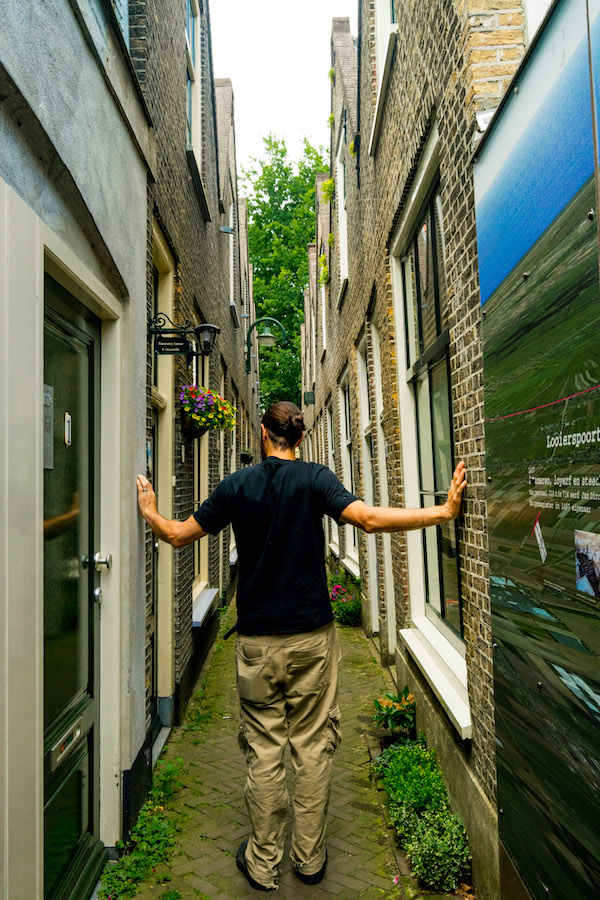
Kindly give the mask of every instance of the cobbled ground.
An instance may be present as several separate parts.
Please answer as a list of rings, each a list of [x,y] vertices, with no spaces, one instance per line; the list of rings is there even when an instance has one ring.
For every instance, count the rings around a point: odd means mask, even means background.
[[[168,866],[158,869],[137,895],[140,900],[204,898],[219,900],[240,900],[259,896],[237,869],[235,858],[238,845],[249,835],[250,827],[244,797],[246,763],[237,745],[238,720],[234,654],[235,638],[224,640],[222,636],[235,620],[234,604],[225,614],[211,657],[202,672],[183,725],[173,729],[161,758],[182,758],[184,765],[183,785],[168,806],[180,815],[181,826],[176,850]],[[405,860],[395,846],[393,835],[382,814],[379,793],[371,778],[371,756],[377,743],[371,719],[374,699],[393,686],[390,676],[377,662],[373,645],[358,628],[339,628],[342,656],[339,683],[339,703],[342,713],[342,742],[335,755],[328,819],[328,865],[324,879],[318,886],[306,886],[294,875],[289,857],[289,836],[279,875],[279,890],[270,894],[281,900],[302,897],[325,897],[349,900],[357,898],[394,898],[398,900],[436,899],[434,895],[422,893],[410,874]],[[291,790],[291,771],[288,758],[288,784]]]

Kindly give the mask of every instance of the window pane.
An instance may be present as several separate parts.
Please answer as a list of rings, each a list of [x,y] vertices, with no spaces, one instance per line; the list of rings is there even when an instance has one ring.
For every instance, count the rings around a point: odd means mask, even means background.
[[[435,476],[435,491],[447,491],[451,480],[452,472],[452,459],[449,390],[447,371],[447,359],[445,357],[431,369],[431,378],[433,445]]]
[[[445,263],[445,257],[443,227],[443,217],[441,195],[438,193],[435,197],[433,205],[433,211],[435,226],[435,247],[437,278],[437,300],[439,309],[440,331],[444,331],[448,326],[448,308],[446,292]]]
[[[430,394],[428,374],[426,373],[416,382],[416,402],[417,410],[418,442],[420,473],[420,481],[421,491],[433,494],[435,490],[434,461],[432,450],[432,442]]]
[[[444,617],[460,635],[461,633],[460,591],[459,586],[457,560],[456,533],[454,521],[440,526],[440,538],[441,560],[443,579]]]
[[[440,585],[439,562],[439,539],[437,527],[424,528],[423,535],[424,555],[426,586],[426,601],[440,616],[442,613],[442,605]],[[435,498],[433,494],[421,494],[422,506],[427,507],[435,505]]]
[[[433,260],[429,214],[422,223],[415,237],[415,249],[417,268],[418,301],[420,310],[420,320],[422,332],[421,337],[421,344],[423,349],[427,348],[435,339],[437,335],[434,280],[433,273]]]
[[[402,262],[402,287],[404,299],[404,306],[407,352],[407,367],[411,366],[420,354],[421,351],[418,344],[418,330],[416,300],[416,292],[415,269],[413,262],[413,253]]]

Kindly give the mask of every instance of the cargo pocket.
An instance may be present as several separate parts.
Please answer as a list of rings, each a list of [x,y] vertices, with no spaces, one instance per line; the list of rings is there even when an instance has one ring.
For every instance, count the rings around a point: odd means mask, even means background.
[[[341,712],[339,706],[336,705],[328,711],[328,717],[327,753],[332,756],[341,742]]]
[[[271,680],[271,657],[263,655],[254,657],[250,655],[254,648],[236,645],[236,654],[237,683],[240,700],[246,703],[259,707],[264,707],[270,704],[274,696],[274,692]]]
[[[321,694],[329,684],[331,673],[331,666],[330,662],[331,652],[329,644],[325,644],[321,647],[294,651],[288,664],[288,670],[289,680],[286,692],[287,696],[291,698]]]
[[[238,744],[247,762],[250,763],[252,751],[248,740],[246,726],[243,720],[240,724],[238,735]]]

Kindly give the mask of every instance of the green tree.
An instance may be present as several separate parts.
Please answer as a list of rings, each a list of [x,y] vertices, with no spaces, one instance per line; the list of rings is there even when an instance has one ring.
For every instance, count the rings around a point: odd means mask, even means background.
[[[286,399],[301,405],[301,349],[300,326],[304,319],[304,292],[308,284],[307,244],[315,240],[315,179],[317,174],[328,170],[324,148],[315,148],[305,138],[301,158],[297,164],[289,159],[285,141],[270,134],[263,139],[265,153],[262,159],[253,158],[252,165],[242,170],[248,199],[249,219],[249,252],[254,274],[254,294],[257,317],[272,316],[280,321],[287,331],[288,339],[284,346],[279,340],[274,347],[260,349],[261,401],[265,409],[274,401]]]

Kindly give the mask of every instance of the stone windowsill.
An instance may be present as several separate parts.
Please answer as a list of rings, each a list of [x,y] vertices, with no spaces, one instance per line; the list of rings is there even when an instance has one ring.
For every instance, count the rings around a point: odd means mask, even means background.
[[[398,32],[398,24],[396,23],[391,25],[382,78],[378,93],[372,129],[369,144],[369,156],[374,156],[376,152],[377,144],[381,126],[393,60],[396,44],[396,36]]]
[[[193,590],[192,599],[192,627],[200,627],[210,612],[218,596],[218,589],[208,587],[205,583],[201,583]]]
[[[342,565],[356,578],[360,578],[360,569],[358,559],[350,555],[348,555],[341,560]]]
[[[465,659],[427,618],[423,617],[412,620],[410,628],[400,630],[400,641],[416,663],[438,699],[461,738],[466,740],[471,738],[472,726],[467,686],[467,671]]]

